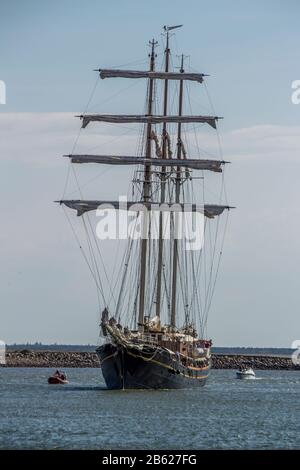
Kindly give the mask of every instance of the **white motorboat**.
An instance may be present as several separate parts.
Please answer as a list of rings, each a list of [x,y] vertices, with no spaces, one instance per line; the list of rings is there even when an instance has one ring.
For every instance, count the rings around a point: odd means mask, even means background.
[[[254,370],[250,367],[245,367],[247,368],[242,368],[237,371],[236,373],[236,377],[239,379],[255,379],[255,375]]]

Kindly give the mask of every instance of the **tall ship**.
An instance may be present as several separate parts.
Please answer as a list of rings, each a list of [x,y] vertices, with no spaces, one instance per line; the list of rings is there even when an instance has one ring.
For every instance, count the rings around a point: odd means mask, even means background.
[[[215,288],[230,207],[227,202],[224,179],[225,160],[203,151],[199,145],[189,145],[192,138],[198,139],[202,128],[211,129],[209,139],[217,130],[218,117],[212,113],[193,114],[186,111],[191,108],[189,92],[191,87],[203,87],[207,74],[185,69],[186,56],[175,57],[176,67],[170,46],[175,30],[183,25],[163,27],[163,51],[159,56],[157,52],[158,43],[154,40],[149,42],[149,65],[142,70],[123,68],[97,69],[100,79],[120,78],[145,81],[146,89],[145,113],[136,115],[85,113],[80,116],[83,129],[97,122],[138,126],[140,133],[136,154],[128,154],[125,144],[122,154],[104,153],[100,154],[74,153],[67,155],[71,166],[78,168],[78,164],[129,166],[133,168],[131,186],[131,199],[121,198],[109,201],[102,193],[99,199],[60,199],[59,204],[75,210],[87,229],[90,224],[91,211],[113,211],[130,215],[130,230],[124,221],[127,236],[124,251],[120,256],[117,281],[114,285],[98,263],[94,252],[99,253],[105,242],[89,232],[86,260],[90,257],[89,266],[100,294],[102,345],[95,350],[100,360],[102,373],[108,389],[178,389],[204,386],[211,367],[211,340],[207,336],[207,320]],[[217,201],[209,200],[209,183],[213,188],[218,177]],[[114,302],[107,300],[101,277],[105,277]],[[73,227],[76,223],[72,212],[68,219]],[[159,60],[161,65],[161,70],[156,66]],[[114,187],[114,178],[110,182]]]

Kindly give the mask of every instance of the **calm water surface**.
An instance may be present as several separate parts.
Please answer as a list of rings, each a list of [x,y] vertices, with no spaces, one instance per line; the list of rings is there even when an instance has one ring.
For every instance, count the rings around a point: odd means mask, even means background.
[[[246,448],[251,449],[300,448],[300,371],[257,371],[258,380],[242,381],[235,379],[235,371],[212,371],[209,382],[204,388],[196,390],[166,391],[107,391],[99,369],[66,369],[71,384],[64,386],[47,385],[47,378],[53,371],[48,369],[0,368],[0,448],[19,449],[157,449]]]

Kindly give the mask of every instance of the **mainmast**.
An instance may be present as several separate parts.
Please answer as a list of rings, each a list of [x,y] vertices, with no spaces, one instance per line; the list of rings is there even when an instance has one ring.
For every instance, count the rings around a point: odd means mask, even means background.
[[[174,329],[176,325],[176,305],[177,283],[178,256],[178,239],[175,234],[176,226],[176,218],[179,214],[174,213],[174,233],[173,256],[172,286],[171,301],[171,325]],[[180,198],[181,171],[181,169],[179,165],[176,172],[175,189],[175,202],[179,204]],[[181,124],[179,121],[178,125],[177,142],[177,158],[180,159],[182,158],[182,151],[181,128]],[[178,115],[182,117],[183,99],[183,80],[180,80],[179,95],[179,108]],[[183,64],[184,66],[184,55],[182,55],[181,60],[181,65],[180,72],[184,74]]]
[[[160,318],[161,306],[161,298],[162,280],[163,258],[163,214],[164,213],[160,212],[159,217],[159,234],[158,259],[157,280],[156,303],[156,315]],[[162,158],[165,159],[168,157],[167,152],[167,124],[165,121],[163,124],[162,139]],[[163,203],[165,202],[166,183],[166,167],[163,166],[161,169],[161,198],[160,202]],[[169,61],[170,57],[169,40],[169,31],[167,27],[165,27],[166,31],[165,65],[165,72],[168,73],[169,71]],[[168,79],[166,79],[164,83],[164,95],[163,116],[167,116],[168,106]]]
[[[149,217],[148,210],[144,210],[143,229],[141,247],[140,276],[139,303],[139,309],[138,324],[139,330],[143,330],[144,320],[145,295],[146,273],[146,266],[148,234],[148,223]],[[151,196],[151,140],[152,124],[150,120],[147,124],[146,158],[149,162],[145,164],[143,188],[143,201],[148,202]],[[153,101],[154,79],[150,78],[149,80],[148,101],[148,109],[147,113],[150,117],[153,112]],[[151,44],[150,65],[150,72],[155,71],[155,47],[157,43],[154,39],[149,43]]]

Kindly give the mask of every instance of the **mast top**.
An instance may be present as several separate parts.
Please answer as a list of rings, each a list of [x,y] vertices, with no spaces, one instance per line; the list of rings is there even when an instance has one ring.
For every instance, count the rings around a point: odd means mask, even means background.
[[[151,53],[154,54],[155,49],[158,45],[158,40],[157,42],[154,38],[151,40],[149,40],[149,46],[151,46]],[[150,56],[152,54],[149,54],[149,58]]]

